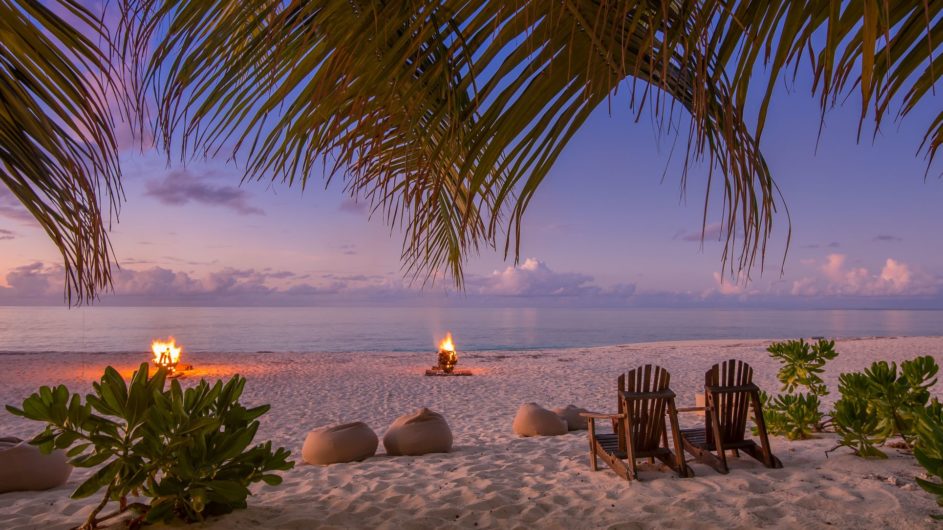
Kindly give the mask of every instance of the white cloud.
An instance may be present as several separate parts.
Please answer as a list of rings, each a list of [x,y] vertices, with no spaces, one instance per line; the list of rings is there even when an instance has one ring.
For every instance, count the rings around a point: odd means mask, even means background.
[[[724,279],[723,275],[719,272],[714,272],[713,277],[715,285],[714,290],[706,293],[708,295],[716,292],[722,295],[740,295],[746,293],[746,285],[739,284],[735,281],[730,279]]]
[[[880,296],[903,295],[921,295],[932,294],[938,291],[939,287],[934,279],[927,275],[916,272],[907,264],[892,258],[887,258],[881,270],[873,272],[865,267],[847,267],[847,255],[834,253],[827,256],[819,269],[820,276],[806,276],[794,281],[790,292],[794,295],[803,296]]]
[[[600,296],[631,296],[634,291],[634,285],[622,285],[609,289],[604,289],[595,284],[593,276],[577,273],[555,272],[545,263],[534,258],[528,258],[518,266],[510,266],[501,271],[494,271],[491,275],[469,278],[468,289],[472,293],[481,295],[531,297],[537,296],[552,297]]]

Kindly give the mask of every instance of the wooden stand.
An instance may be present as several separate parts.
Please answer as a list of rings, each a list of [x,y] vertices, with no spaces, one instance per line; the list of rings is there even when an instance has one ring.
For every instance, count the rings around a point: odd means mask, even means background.
[[[425,376],[471,376],[473,375],[472,371],[468,370],[454,370],[447,372],[435,366],[425,371]]]

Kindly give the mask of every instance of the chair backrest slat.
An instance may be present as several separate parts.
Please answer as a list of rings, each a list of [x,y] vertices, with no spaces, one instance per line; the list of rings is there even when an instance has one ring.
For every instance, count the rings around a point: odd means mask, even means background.
[[[750,400],[750,392],[745,391],[717,393],[713,395],[714,410],[706,413],[706,429],[707,439],[711,440],[713,436],[713,430],[711,414],[717,415],[722,442],[738,442],[744,440],[747,420],[749,414]],[[738,360],[732,359],[713,366],[705,375],[705,386],[722,388],[739,387],[751,384],[753,373],[752,369],[748,364]]]
[[[668,399],[664,397],[640,397],[624,400],[620,393],[618,412],[627,412],[632,418],[630,437],[636,450],[643,451],[659,448],[665,429],[665,417]],[[619,391],[635,393],[654,393],[669,390],[670,374],[661,367],[648,364],[618,376]],[[626,450],[626,433],[620,429],[618,434],[620,449]]]

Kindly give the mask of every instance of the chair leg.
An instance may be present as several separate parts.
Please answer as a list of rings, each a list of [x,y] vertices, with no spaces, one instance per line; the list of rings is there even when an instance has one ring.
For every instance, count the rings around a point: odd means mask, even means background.
[[[716,405],[716,399],[712,392],[706,392],[706,396],[708,404],[711,408],[710,414],[714,441],[714,449],[719,461],[720,472],[724,474],[728,473],[729,469],[727,463],[725,451],[723,447],[723,442],[720,430],[719,420],[717,416],[718,407]]]
[[[684,455],[684,450],[681,439],[677,415],[677,411],[673,400],[669,400],[668,405],[668,411],[669,419],[674,445],[674,452],[671,456],[675,458],[674,468],[680,477],[689,477],[694,475],[687,466]],[[668,447],[667,431],[663,431],[665,447]]]
[[[634,424],[634,419],[630,407],[626,406],[625,409],[626,416],[624,425],[626,442],[626,449],[628,468],[628,476],[630,480],[638,480],[637,465],[633,440],[631,435]]]
[[[760,440],[764,465],[769,468],[782,468],[781,462],[772,454],[767,431],[758,392],[750,392],[750,397],[754,409],[755,419]]]
[[[592,471],[598,471],[597,460],[595,428],[595,423],[594,418],[588,418],[588,428],[590,452],[589,456],[590,458],[590,466]]]

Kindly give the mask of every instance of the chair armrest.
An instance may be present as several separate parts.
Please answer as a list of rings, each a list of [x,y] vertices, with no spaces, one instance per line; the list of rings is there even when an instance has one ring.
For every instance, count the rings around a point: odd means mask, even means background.
[[[618,419],[626,417],[624,413],[613,414],[609,414],[590,412],[581,412],[579,415],[586,418],[593,419]]]
[[[711,407],[707,406],[701,407],[688,407],[680,408],[676,409],[676,412],[680,413],[706,411],[711,410]]]

